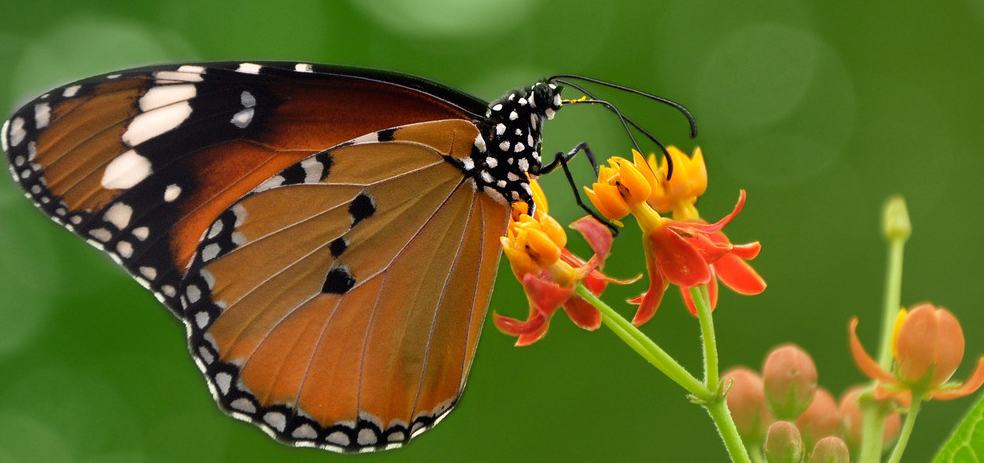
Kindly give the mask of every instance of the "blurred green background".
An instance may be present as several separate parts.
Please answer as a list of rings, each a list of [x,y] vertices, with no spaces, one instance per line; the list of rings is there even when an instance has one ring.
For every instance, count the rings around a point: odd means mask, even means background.
[[[41,1],[0,3],[0,109],[4,114],[55,85],[120,68],[167,61],[287,59],[377,67],[429,77],[488,99],[553,73],[580,73],[657,93],[688,105],[699,119],[700,137],[689,141],[684,119],[670,109],[622,94],[604,94],[666,142],[689,150],[698,143],[708,159],[711,187],[699,204],[704,216],[715,219],[730,210],[741,188],[748,190],[748,206],[728,230],[735,242],[761,240],[765,249],[754,264],[770,285],[763,295],[751,298],[723,292],[716,317],[723,366],[743,363],[757,369],[770,346],[791,340],[809,350],[817,362],[821,383],[836,395],[862,378],[848,356],[845,327],[852,314],[861,316],[860,335],[867,346],[875,347],[886,257],[877,219],[885,197],[900,192],[907,198],[915,231],[907,249],[902,303],[930,300],[950,308],[964,323],[969,358],[984,352],[981,219],[984,170],[984,58],[984,0],[825,2],[796,0],[619,2],[541,0],[455,1],[448,0],[139,2]],[[519,350],[488,322],[464,399],[448,419],[404,449],[359,458],[281,446],[253,427],[220,414],[186,351],[183,329],[155,300],[106,258],[35,212],[6,175],[0,177],[0,462],[108,462],[413,461],[725,461],[727,457],[707,415],[605,329],[588,334],[558,315],[546,340]],[[616,120],[597,106],[565,109],[544,131],[547,154],[588,140],[598,155],[626,155],[629,145]],[[700,368],[699,329],[673,288],[646,332],[695,372]],[[972,399],[929,403],[917,424],[906,461],[928,461]],[[606,269],[625,278],[643,270],[638,233],[630,223]],[[525,316],[525,302],[518,284],[503,271],[490,307],[505,314]],[[561,175],[544,179],[554,215],[564,223],[579,217]],[[619,301],[643,291],[642,284],[609,290],[606,299],[629,315],[632,309]],[[586,162],[577,162],[578,181],[591,181]],[[587,251],[582,242],[572,238],[574,250]]]

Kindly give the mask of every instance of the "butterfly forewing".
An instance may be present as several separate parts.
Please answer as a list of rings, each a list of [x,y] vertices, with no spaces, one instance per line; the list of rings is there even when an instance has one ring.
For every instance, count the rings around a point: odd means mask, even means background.
[[[394,74],[292,63],[216,63],[142,68],[78,81],[48,93],[23,106],[4,125],[0,138],[9,158],[11,173],[30,198],[51,217],[112,256],[180,316],[178,285],[200,241],[219,215],[242,197],[277,174],[302,177],[283,180],[295,182],[317,174],[301,162],[320,151],[369,133],[408,124],[452,118],[464,121],[476,119],[484,109],[484,103],[433,83]]]
[[[181,287],[191,349],[224,410],[253,422],[287,443],[352,451],[398,446],[439,420],[457,402],[470,366],[499,257],[498,242],[508,220],[508,208],[479,192],[449,159],[462,156],[460,149],[470,150],[479,130],[472,124],[458,120],[443,120],[387,130],[309,157],[277,175],[220,214],[200,244]],[[286,172],[303,165],[311,175],[294,177]]]

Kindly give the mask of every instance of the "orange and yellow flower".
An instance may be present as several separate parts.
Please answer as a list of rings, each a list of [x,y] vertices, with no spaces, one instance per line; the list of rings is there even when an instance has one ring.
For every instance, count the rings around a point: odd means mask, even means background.
[[[579,327],[589,330],[596,330],[601,325],[601,314],[595,307],[573,292],[577,284],[582,282],[593,294],[600,295],[609,281],[613,281],[597,271],[607,257],[612,245],[612,237],[605,226],[590,217],[585,217],[570,225],[586,239],[595,254],[586,262],[566,250],[567,239],[565,231],[555,219],[548,215],[548,206],[544,195],[536,181],[531,179],[531,187],[536,207],[533,217],[527,214],[525,203],[515,203],[513,214],[506,235],[501,240],[504,252],[517,279],[522,284],[529,303],[529,315],[524,321],[493,313],[493,320],[497,328],[504,333],[517,337],[516,346],[525,346],[533,343],[545,336],[549,326],[549,320],[558,309],[563,308],[568,317]]]
[[[902,309],[898,315],[892,339],[894,365],[891,373],[885,370],[866,353],[856,334],[857,318],[852,319],[849,328],[851,350],[855,361],[862,372],[879,382],[874,392],[875,399],[892,398],[907,407],[915,396],[927,399],[948,400],[966,396],[976,391],[984,382],[984,355],[979,358],[975,371],[962,383],[949,381],[962,360],[964,352],[964,336],[959,322],[946,308],[938,308],[929,303],[921,303],[910,311]]]
[[[696,310],[687,288],[708,284],[713,308],[717,293],[715,276],[728,286],[743,294],[756,294],[765,289],[765,282],[745,261],[756,256],[760,248],[759,243],[734,246],[720,230],[741,211],[746,193],[741,192],[737,205],[730,214],[714,224],[709,224],[700,219],[694,206],[696,199],[706,188],[706,170],[699,150],[691,160],[673,147],[669,151],[677,168],[671,180],[666,178],[667,166],[648,162],[639,152],[633,151],[633,161],[618,157],[611,158],[608,165],[600,169],[598,181],[585,191],[594,206],[609,219],[618,220],[630,214],[635,217],[643,232],[643,242],[650,284],[647,292],[629,302],[639,305],[632,323],[638,326],[652,318],[669,284],[681,287],[691,313],[696,314]],[[674,220],[661,216],[659,212],[674,212]]]

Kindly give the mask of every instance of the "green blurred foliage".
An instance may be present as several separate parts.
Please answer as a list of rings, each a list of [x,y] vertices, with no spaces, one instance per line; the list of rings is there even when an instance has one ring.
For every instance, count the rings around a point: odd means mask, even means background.
[[[984,93],[981,89],[984,4],[981,0],[826,2],[796,0],[617,2],[541,0],[320,2],[315,0],[182,2],[44,1],[0,3],[0,107],[5,113],[52,86],[113,69],[164,61],[260,59],[300,60],[386,68],[432,78],[488,99],[551,73],[579,73],[651,91],[687,104],[698,117],[701,133],[696,141],[687,139],[685,121],[674,111],[621,93],[604,93],[664,141],[689,150],[699,143],[708,159],[711,186],[699,205],[706,218],[726,214],[743,187],[750,196],[745,210],[728,229],[735,242],[761,240],[765,249],[754,264],[771,286],[754,299],[723,292],[716,317],[723,367],[741,363],[758,369],[768,347],[788,340],[806,348],[816,360],[822,385],[836,393],[863,379],[847,356],[846,323],[853,314],[861,317],[859,334],[868,347],[876,346],[885,252],[878,225],[879,206],[890,193],[904,194],[915,229],[906,254],[903,304],[929,299],[952,310],[965,324],[968,358],[984,352],[981,272]],[[225,417],[216,409],[198,372],[184,350],[184,331],[156,301],[107,259],[33,211],[6,175],[0,178],[0,462],[331,461],[352,458],[281,446],[253,427]],[[488,324],[463,401],[448,419],[404,449],[363,458],[374,461],[600,461],[724,461],[727,456],[706,414],[608,332],[586,333],[558,316],[546,340],[520,350]],[[615,119],[598,107],[566,108],[546,129],[545,153],[589,141],[598,155],[628,155],[629,144]],[[698,327],[673,290],[645,331],[695,372],[700,366]],[[972,400],[926,404],[906,460],[928,461]],[[605,270],[627,278],[643,270],[638,232],[629,224]],[[492,300],[492,309],[518,317],[527,310],[519,285],[504,272]],[[580,215],[560,175],[544,179],[554,215],[564,223]],[[605,298],[630,314],[623,301],[643,288],[613,288]],[[586,162],[575,162],[578,182],[591,181]],[[585,253],[585,245],[573,238],[571,247]]]

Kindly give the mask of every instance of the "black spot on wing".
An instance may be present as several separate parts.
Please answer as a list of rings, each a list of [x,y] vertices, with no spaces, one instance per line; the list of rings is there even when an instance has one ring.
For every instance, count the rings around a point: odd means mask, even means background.
[[[376,207],[372,198],[367,194],[363,192],[358,195],[352,202],[349,207],[349,212],[352,216],[352,225],[353,227],[361,221],[372,216],[376,210]]]
[[[348,245],[347,241],[343,237],[339,237],[331,242],[329,247],[331,253],[333,257],[337,258],[347,249]]]
[[[377,132],[378,141],[381,142],[392,141],[395,130],[395,128],[392,128],[383,130]]]
[[[355,280],[348,269],[342,265],[331,269],[327,274],[322,290],[324,293],[341,294],[347,293],[355,284]]]

